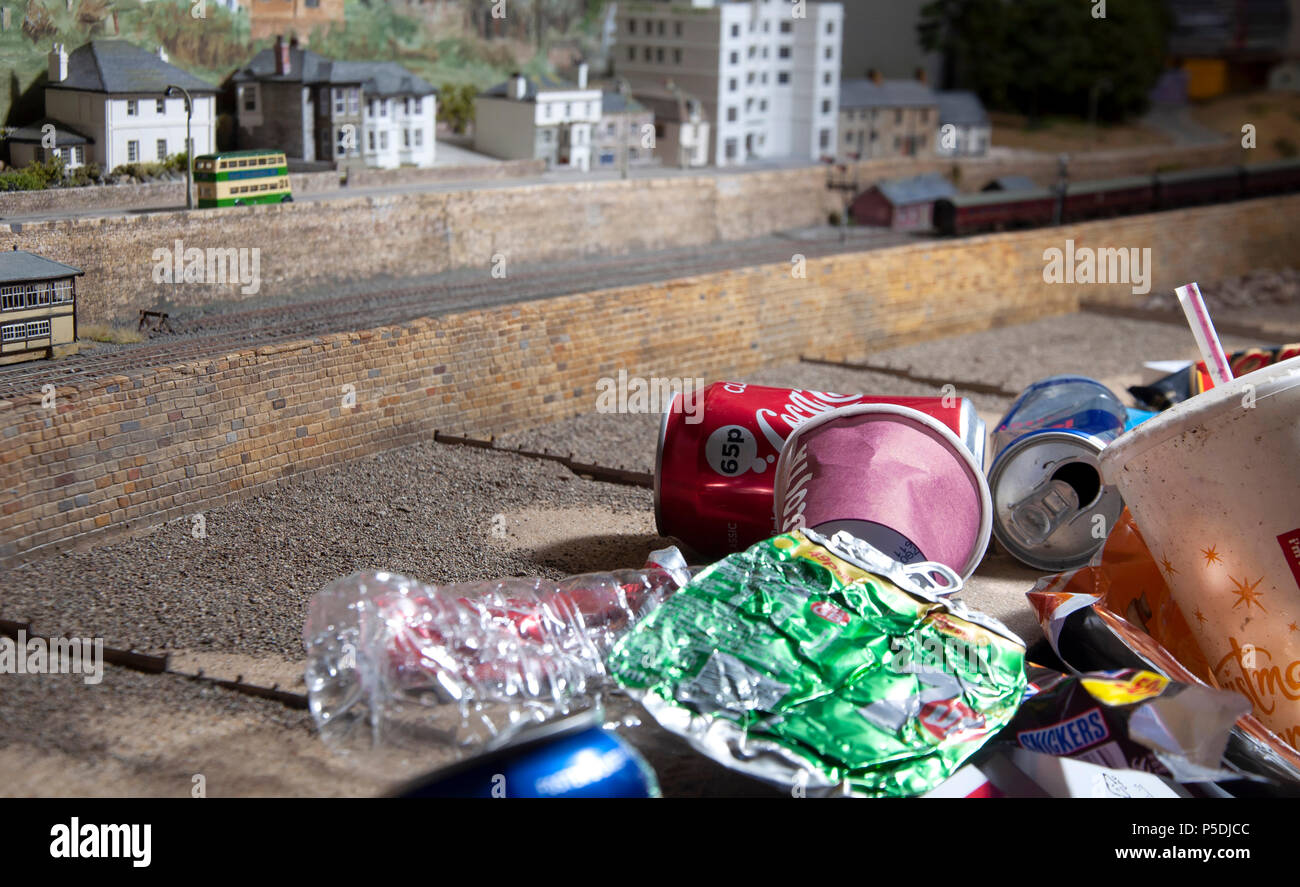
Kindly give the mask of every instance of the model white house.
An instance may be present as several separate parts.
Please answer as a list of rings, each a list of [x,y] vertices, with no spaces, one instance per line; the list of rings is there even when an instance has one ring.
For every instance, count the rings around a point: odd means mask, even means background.
[[[602,91],[588,87],[586,63],[578,65],[577,83],[570,83],[545,76],[534,79],[515,73],[506,81],[478,95],[475,102],[475,150],[504,159],[545,159],[549,168],[591,169],[592,133],[602,114]]]
[[[236,84],[239,146],[243,148],[278,148],[291,158],[390,169],[405,166],[430,167],[435,163],[436,89],[395,62],[360,62],[333,60],[277,38],[275,46],[260,52],[232,78]]]
[[[215,88],[168,62],[165,51],[149,52],[122,40],[94,40],[68,54],[62,44],[55,44],[48,55],[49,69],[44,94],[46,122],[84,137],[83,152],[70,151],[71,165],[80,165],[79,160],[98,162],[106,172],[126,163],[159,161],[186,150],[186,103],[183,95],[164,96],[168,86],[173,85],[188,89],[194,104],[190,126],[193,154],[213,152],[215,129]]]
[[[736,165],[757,159],[794,156],[815,159],[836,153],[843,12],[841,3],[809,2],[794,4],[786,0],[691,0],[687,2],[643,2],[618,4],[618,44],[612,56],[616,72],[628,80],[634,94],[662,92],[669,82],[700,100],[712,130],[711,157],[716,165]]]

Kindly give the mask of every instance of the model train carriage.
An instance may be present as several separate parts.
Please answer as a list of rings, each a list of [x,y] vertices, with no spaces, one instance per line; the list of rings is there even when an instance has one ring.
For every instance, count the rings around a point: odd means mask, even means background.
[[[1155,199],[1154,179],[1150,176],[1129,177],[1071,183],[1067,187],[1062,206],[1062,221],[1070,222],[1151,211],[1154,207]]]
[[[1167,209],[1235,200],[1241,195],[1242,183],[1241,167],[1223,167],[1156,174],[1157,206],[1161,209]]]
[[[1300,190],[1300,159],[1288,159],[1269,163],[1248,166],[1244,168],[1243,183],[1243,196],[1252,197],[1294,192]]]
[[[984,192],[977,194],[966,194],[938,200],[934,206],[934,224],[939,232],[946,235],[961,235],[989,231],[996,231],[1019,227],[1030,227],[1051,224],[1055,213],[1056,195],[1047,188],[1011,192]]]
[[[75,309],[75,278],[84,273],[79,269],[20,250],[0,252],[0,365],[41,357],[53,357],[55,347],[75,342],[77,333]]]
[[[199,208],[288,202],[292,200],[286,158],[282,151],[252,150],[203,155],[195,157],[194,172]]]

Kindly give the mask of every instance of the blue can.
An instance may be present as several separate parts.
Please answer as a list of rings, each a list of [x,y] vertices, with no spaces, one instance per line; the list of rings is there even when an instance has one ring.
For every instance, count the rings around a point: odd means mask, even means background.
[[[1084,566],[1102,545],[1124,508],[1118,489],[1103,484],[1097,458],[1101,450],[1125,430],[1129,412],[1116,395],[1100,383],[1087,377],[1066,375],[1036,381],[1019,396],[992,433],[994,460],[988,473],[994,508],[993,533],[1001,545],[1021,562],[1038,569],[1055,572]]]
[[[528,729],[514,735],[507,743],[468,760],[423,776],[396,792],[397,797],[424,798],[656,798],[661,796],[656,773],[630,743],[602,727],[603,712],[600,708]]]

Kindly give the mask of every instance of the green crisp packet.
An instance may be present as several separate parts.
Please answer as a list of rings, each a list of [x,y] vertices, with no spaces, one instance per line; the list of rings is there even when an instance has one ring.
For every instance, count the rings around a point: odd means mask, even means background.
[[[845,532],[828,539],[809,529],[777,536],[709,566],[616,644],[607,662],[611,674],[663,727],[684,737],[699,751],[731,768],[799,793],[904,796],[921,794],[939,785],[1011,719],[1025,690],[1024,643],[999,622],[947,597],[961,588],[961,578],[944,565],[929,563],[902,565]]]

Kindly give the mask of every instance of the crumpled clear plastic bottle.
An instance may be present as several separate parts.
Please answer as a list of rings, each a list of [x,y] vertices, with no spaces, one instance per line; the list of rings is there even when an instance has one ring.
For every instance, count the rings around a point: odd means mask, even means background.
[[[605,685],[604,657],[620,636],[691,578],[684,559],[675,547],[652,552],[645,569],[577,575],[555,582],[535,577],[429,586],[393,573],[358,573],[331,583],[312,597],[304,632],[309,709],[324,740],[337,747],[427,748],[433,743],[471,752],[528,724],[591,706]]]

